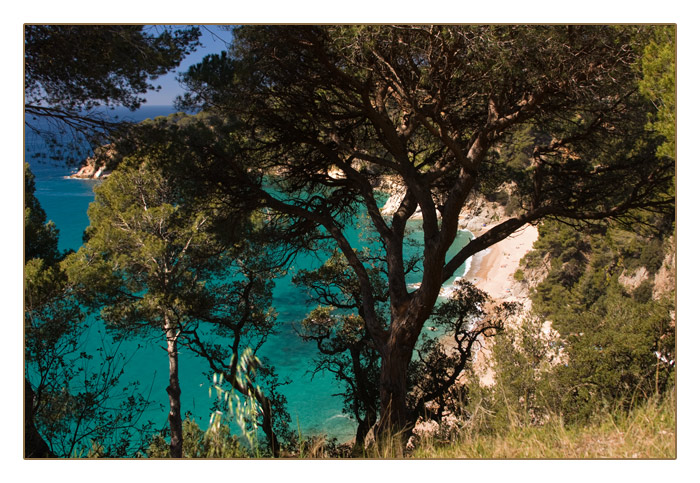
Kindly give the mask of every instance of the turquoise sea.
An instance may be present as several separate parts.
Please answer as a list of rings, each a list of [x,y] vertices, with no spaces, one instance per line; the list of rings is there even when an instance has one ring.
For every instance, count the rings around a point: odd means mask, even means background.
[[[342,399],[336,395],[342,390],[331,374],[323,373],[312,376],[310,372],[316,352],[315,344],[302,342],[293,329],[316,304],[306,300],[303,292],[291,282],[295,270],[316,266],[324,262],[323,253],[298,257],[287,276],[276,281],[272,304],[277,312],[278,333],[267,341],[260,355],[268,357],[282,379],[289,379],[290,383],[279,390],[287,399],[287,408],[292,418],[291,425],[294,429],[300,428],[303,435],[324,434],[345,442],[354,436],[356,426],[342,411]],[[99,181],[66,179],[77,167],[36,162],[31,157],[33,150],[40,149],[42,144],[28,138],[25,147],[26,159],[36,177],[36,195],[47,215],[60,229],[59,249],[78,249],[82,242],[82,233],[88,225],[87,208],[94,196],[92,190]],[[135,339],[122,343],[120,350],[128,360],[125,370],[125,380],[139,380],[145,394],[149,394],[154,405],[144,417],[155,422],[157,428],[167,427],[167,396],[165,390],[167,385],[168,361],[159,338],[149,339]],[[180,361],[183,412],[190,412],[203,429],[208,425],[212,400],[209,395],[211,373],[203,362],[183,349]],[[170,113],[172,109],[168,106],[149,106],[129,115],[136,121]],[[104,334],[104,327],[95,319],[89,336],[97,343]],[[471,238],[471,233],[460,231],[453,247],[455,252]],[[349,235],[358,245],[363,244],[357,227]],[[420,231],[412,235],[420,240]],[[460,276],[467,271],[463,271],[454,275]]]

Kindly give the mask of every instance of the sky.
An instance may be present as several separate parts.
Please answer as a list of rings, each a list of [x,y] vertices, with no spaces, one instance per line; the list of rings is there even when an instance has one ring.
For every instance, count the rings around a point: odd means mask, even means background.
[[[172,105],[178,94],[182,94],[184,91],[177,80],[178,73],[184,72],[192,65],[199,63],[206,55],[220,52],[227,49],[227,42],[230,42],[231,36],[231,32],[226,30],[223,26],[215,25],[200,25],[201,34],[199,40],[202,45],[198,49],[187,56],[176,70],[153,81],[154,85],[162,87],[157,91],[149,91],[145,96],[147,106],[162,105]]]

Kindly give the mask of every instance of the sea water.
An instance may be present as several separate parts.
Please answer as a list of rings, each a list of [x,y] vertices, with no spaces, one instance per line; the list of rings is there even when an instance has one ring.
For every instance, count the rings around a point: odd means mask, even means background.
[[[325,260],[323,254],[307,254],[297,258],[287,275],[275,281],[272,304],[277,313],[277,334],[271,336],[258,354],[268,358],[282,380],[290,382],[278,389],[287,399],[287,409],[290,414],[292,428],[301,430],[302,436],[325,435],[345,442],[354,436],[355,424],[342,410],[342,398],[337,395],[344,391],[331,373],[323,372],[312,375],[314,358],[317,354],[315,343],[302,341],[295,331],[301,321],[316,304],[306,299],[304,290],[292,283],[292,278],[299,269],[311,269],[321,265]],[[30,164],[36,179],[36,196],[50,220],[54,222],[59,230],[59,250],[77,250],[82,243],[82,233],[89,223],[87,209],[94,196],[93,189],[100,181],[67,178],[78,168],[33,161],[31,154],[41,143],[26,141],[26,159]],[[142,391],[155,403],[141,418],[153,421],[158,429],[167,427],[168,400],[165,389],[168,384],[168,363],[162,338],[155,334],[149,338],[132,338],[121,343],[118,350],[128,360],[122,382],[140,381]],[[207,428],[213,401],[210,392],[212,375],[207,363],[182,348],[180,356],[181,401],[183,412],[189,412],[202,428]],[[173,112],[169,106],[151,106],[130,114],[137,121]],[[101,322],[93,317],[89,336],[96,345],[108,337]],[[460,231],[448,255],[453,255],[472,238],[468,231]],[[358,249],[363,244],[361,223],[346,234]],[[422,234],[418,229],[421,222],[410,222],[414,229],[412,238],[420,242]],[[467,274],[469,260],[461,273],[457,273],[444,285],[448,291],[455,278]],[[420,274],[413,274],[411,282],[420,280]]]

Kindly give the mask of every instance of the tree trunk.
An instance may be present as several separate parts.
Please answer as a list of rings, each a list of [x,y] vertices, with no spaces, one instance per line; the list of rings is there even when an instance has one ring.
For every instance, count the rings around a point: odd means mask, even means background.
[[[25,377],[25,408],[24,412],[25,424],[24,428],[25,432],[24,436],[25,440],[25,458],[56,458],[56,456],[50,449],[48,445],[36,428],[34,421],[34,393],[28,380]]]
[[[439,293],[441,272],[434,271],[432,280],[424,273],[423,282],[420,291],[422,296],[413,296],[403,303],[392,304],[391,313],[392,320],[389,336],[385,343],[380,346],[381,365],[379,386],[380,406],[380,420],[378,424],[378,441],[394,443],[397,436],[401,444],[397,449],[403,452],[415,422],[410,420],[407,405],[408,386],[407,381],[409,364],[423,325],[429,316]]]
[[[381,415],[379,426],[380,433],[383,438],[391,438],[400,434],[403,440],[408,438],[407,430],[409,425],[407,418],[406,398],[407,394],[407,380],[408,366],[411,358],[413,345],[398,342],[392,337],[386,347],[382,359],[380,374],[380,393]]]
[[[170,456],[173,458],[183,458],[183,442],[182,429],[181,406],[180,399],[181,391],[179,383],[179,370],[178,365],[177,330],[166,321],[166,327],[167,349],[169,361],[169,384],[167,391],[169,397],[170,409],[168,417],[171,438],[170,445]]]
[[[257,398],[260,404],[261,404],[263,416],[263,431],[267,437],[270,445],[270,449],[274,458],[279,458],[279,443],[273,429],[272,412],[271,404],[268,398],[262,396]]]

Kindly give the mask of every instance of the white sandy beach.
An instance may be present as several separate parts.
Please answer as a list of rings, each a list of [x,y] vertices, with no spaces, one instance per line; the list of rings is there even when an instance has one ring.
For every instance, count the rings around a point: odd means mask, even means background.
[[[529,224],[515,232],[507,238],[489,248],[485,253],[477,254],[474,258],[470,269],[465,278],[492,297],[495,303],[507,301],[520,302],[525,310],[529,309],[531,304],[527,295],[516,293],[513,275],[518,268],[520,259],[531,250],[538,236],[537,227]],[[488,340],[476,354],[475,369],[483,385],[491,385],[494,381],[494,374],[488,362],[490,353]],[[491,227],[485,227],[483,231],[487,230]]]
[[[536,227],[529,224],[515,232],[507,238],[489,248],[485,254],[476,256],[466,278],[471,281],[480,289],[487,293],[496,301],[518,301],[523,302],[523,297],[518,297],[513,293],[514,285],[513,275],[518,268],[520,259],[531,250],[533,245],[537,238],[538,232]]]

